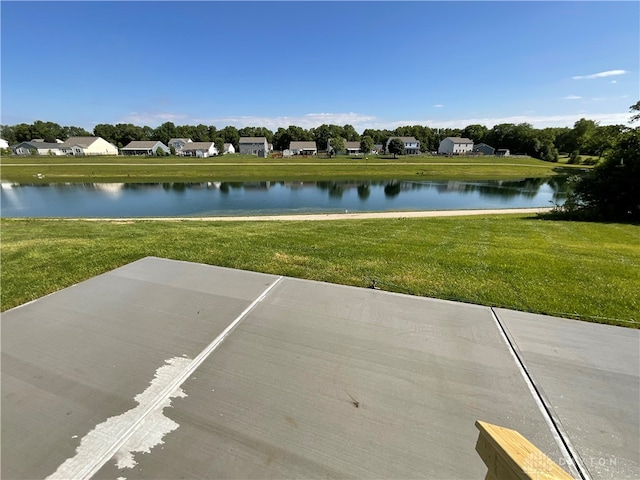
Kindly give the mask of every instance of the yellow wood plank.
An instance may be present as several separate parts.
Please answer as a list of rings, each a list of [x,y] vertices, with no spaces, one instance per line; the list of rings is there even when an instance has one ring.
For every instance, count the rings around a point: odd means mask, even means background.
[[[476,450],[489,470],[487,477],[493,477],[499,480],[567,480],[574,479],[570,475],[517,431],[477,420],[475,424],[480,433],[476,446]]]

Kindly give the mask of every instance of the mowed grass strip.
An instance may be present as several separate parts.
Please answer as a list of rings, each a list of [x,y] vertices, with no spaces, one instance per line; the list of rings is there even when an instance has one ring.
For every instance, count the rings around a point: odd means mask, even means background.
[[[370,286],[374,278],[382,289],[404,293],[629,326],[638,327],[640,304],[640,226],[552,221],[524,215],[489,215],[473,217],[333,221],[321,222],[282,222],[98,221],[1,219],[2,311],[147,256],[155,256],[363,287]]]
[[[105,182],[154,182],[256,181],[321,180],[379,180],[427,178],[432,179],[509,179],[550,176],[575,171],[577,167],[568,167],[529,158],[501,158],[463,157],[452,159],[444,157],[403,157],[396,160],[377,157],[368,161],[358,157],[339,157],[331,159],[314,158],[288,159],[266,159],[258,161],[255,157],[244,156],[239,158],[216,157],[204,159],[166,158],[92,157],[73,159],[66,157],[30,157],[22,158],[10,157],[2,160],[0,174],[3,181],[20,183]]]

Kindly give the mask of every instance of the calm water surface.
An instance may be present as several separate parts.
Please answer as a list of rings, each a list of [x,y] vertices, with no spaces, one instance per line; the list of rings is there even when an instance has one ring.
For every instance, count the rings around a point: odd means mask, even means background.
[[[228,183],[224,182],[145,184],[50,184],[46,185],[0,184],[1,196],[0,212],[3,217],[108,217],[112,218],[169,216],[173,217],[343,212],[360,212],[406,210],[430,210],[546,207],[565,202],[566,190],[566,179],[555,177],[551,179],[536,178],[517,181],[419,181],[275,182]]]

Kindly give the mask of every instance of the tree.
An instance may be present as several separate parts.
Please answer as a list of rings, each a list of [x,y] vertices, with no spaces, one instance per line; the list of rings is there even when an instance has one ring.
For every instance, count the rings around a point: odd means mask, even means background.
[[[473,124],[468,126],[463,130],[462,135],[463,137],[468,138],[472,140],[477,144],[483,142],[488,132],[488,128],[486,126],[478,124]]]
[[[176,154],[176,150],[175,146],[171,145],[169,146],[170,154],[171,156],[175,156]]]
[[[630,109],[631,113],[635,113],[634,114],[631,118],[629,123],[633,123],[637,121],[640,121],[640,99],[639,101],[634,104],[634,105],[630,106]]]
[[[161,156],[165,156],[166,154],[163,148],[162,147],[158,147],[156,151],[156,156],[160,157]]]
[[[365,135],[361,137],[360,146],[360,152],[366,155],[370,153],[372,151],[374,144],[373,140],[370,136],[366,135]]]
[[[165,122],[156,128],[154,132],[155,138],[165,144],[167,144],[171,138],[177,138],[176,132],[176,128],[173,122]]]
[[[394,158],[397,158],[397,154],[401,155],[405,153],[405,147],[404,143],[401,139],[397,138],[392,138],[388,146],[388,151],[394,155]]]
[[[597,166],[586,176],[580,178],[577,182],[565,205],[564,211],[571,214],[579,214],[597,220],[608,220],[636,221],[640,220],[640,127],[624,134],[622,138],[606,156],[605,161]]]
[[[329,149],[331,156],[336,155],[341,151],[345,150],[345,142],[343,138],[339,136],[338,137],[334,137],[329,140],[328,151]]]

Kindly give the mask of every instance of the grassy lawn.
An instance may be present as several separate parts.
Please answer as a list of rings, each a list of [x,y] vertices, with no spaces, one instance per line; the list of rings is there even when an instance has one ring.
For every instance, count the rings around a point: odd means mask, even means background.
[[[154,183],[178,181],[200,182],[209,181],[235,181],[342,180],[360,179],[365,180],[413,179],[418,176],[436,179],[509,179],[553,176],[585,167],[553,164],[530,158],[494,157],[466,157],[406,156],[395,159],[391,156],[377,156],[361,157],[339,156],[334,158],[312,157],[277,158],[259,159],[253,156],[229,155],[204,159],[177,157],[83,157],[79,158],[42,156],[24,157],[11,156],[2,158],[0,165],[0,180],[19,183],[106,182]]]
[[[354,220],[319,222],[177,222],[143,221],[128,222],[1,219],[1,309],[5,310],[146,256],[155,256],[364,287],[376,279],[382,289],[412,294],[509,308],[627,326],[638,327],[640,304],[640,227],[633,225],[552,221],[524,215],[387,220]]]

